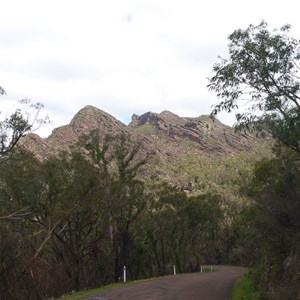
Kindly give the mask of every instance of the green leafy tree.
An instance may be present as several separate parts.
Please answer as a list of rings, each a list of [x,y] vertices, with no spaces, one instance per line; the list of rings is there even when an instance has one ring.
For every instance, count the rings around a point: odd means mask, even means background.
[[[131,141],[125,134],[115,136],[107,135],[103,137],[96,129],[88,135],[82,137],[79,145],[83,146],[88,152],[89,156],[98,167],[99,171],[102,175],[104,187],[103,196],[104,202],[104,209],[106,212],[108,227],[111,239],[112,254],[114,267],[114,280],[118,281],[122,275],[123,266],[128,263],[130,255],[130,249],[133,243],[133,227],[137,222],[144,210],[146,203],[146,199],[144,193],[144,184],[136,178],[137,173],[147,161],[139,156],[140,144]]]
[[[95,272],[100,280],[99,268],[95,268],[95,264],[100,266],[100,259],[98,262],[98,253],[103,250],[104,241],[103,224],[103,205],[101,201],[102,187],[99,183],[101,181],[98,171],[92,163],[78,153],[72,153],[71,157],[67,156],[63,156],[59,158],[50,158],[44,165],[44,174],[47,188],[47,192],[43,198],[39,213],[44,219],[42,225],[51,224],[57,225],[51,232],[48,250],[55,258],[54,266],[60,266],[60,275],[56,273],[56,267],[52,268],[57,278],[65,279],[63,291],[77,290],[95,284],[95,277],[91,274]]]
[[[198,196],[188,197],[186,193],[179,190],[164,183],[155,185],[151,189],[152,199],[140,227],[140,236],[144,236],[144,247],[146,247],[148,255],[144,259],[147,263],[148,270],[150,274],[161,275],[170,274],[175,263],[178,272],[183,272],[200,271],[200,263],[216,261],[216,252],[214,249],[214,243],[219,226],[223,216],[219,195],[205,194]]]
[[[39,128],[49,122],[48,116],[40,117],[41,110],[43,109],[43,104],[39,103],[32,104],[30,99],[23,99],[19,101],[20,107],[16,109],[14,113],[0,121],[0,157],[6,154],[12,150],[16,145],[20,139],[22,137],[34,129]],[[6,94],[5,90],[0,86],[0,96]]]
[[[299,291],[299,275],[296,270],[300,268],[300,245],[299,241],[300,217],[299,211],[300,207],[300,191],[299,187],[300,171],[298,162],[280,157],[269,159],[265,159],[256,164],[253,176],[245,192],[255,201],[243,211],[237,219],[240,234],[239,251],[242,261],[256,266],[261,269],[261,277],[259,283],[262,290],[266,295],[266,299],[296,299]]]
[[[9,299],[22,299],[26,298],[30,299],[31,290],[33,290],[32,282],[30,276],[30,260],[34,255],[39,243],[43,241],[43,238],[48,234],[40,233],[35,237],[35,233],[42,229],[29,221],[34,218],[34,212],[43,184],[43,180],[35,175],[40,172],[40,164],[31,154],[22,152],[23,153],[11,153],[10,159],[2,161],[0,172],[0,206],[2,216],[7,216],[0,220],[0,225],[1,253],[5,254],[1,256],[1,264],[0,272],[1,276],[0,280],[1,284],[0,295]],[[12,211],[18,213],[10,213]]]
[[[250,25],[246,30],[238,29],[229,36],[229,59],[223,59],[213,67],[214,76],[210,79],[209,90],[215,91],[222,100],[219,104],[215,105],[211,114],[213,118],[222,110],[229,112],[242,108],[244,112],[237,111],[235,128],[252,128],[267,131],[277,140],[295,151],[300,152],[300,84],[299,77],[300,45],[299,41],[289,36],[290,25],[286,25],[278,30],[270,31],[266,22],[262,22],[257,26]]]
[[[10,249],[13,243],[20,245],[8,255],[0,256],[0,280],[5,291],[10,295],[16,294],[18,299],[35,299],[33,294],[40,295],[36,298],[43,298],[47,295],[58,296],[69,291],[97,284],[109,271],[103,260],[108,260],[108,253],[105,258],[105,247],[109,242],[108,235],[105,242],[103,210],[101,208],[101,187],[99,183],[99,172],[92,163],[78,153],[74,153],[69,156],[53,157],[41,163],[28,152],[14,150],[11,154],[10,159],[3,161],[0,171],[0,193],[1,215],[7,215],[11,210],[18,211],[22,208],[28,208],[21,214],[15,214],[0,220],[0,234],[1,246]]]
[[[256,165],[253,175],[247,178],[243,187],[247,194],[253,201],[237,219],[234,226],[239,225],[242,230],[238,230],[240,237],[240,249],[242,243],[248,260],[262,266],[262,274],[261,283],[269,299],[295,299],[299,292],[298,277],[293,275],[299,266],[299,245],[298,241],[299,231],[299,168],[298,164],[300,149],[300,83],[299,76],[300,42],[289,35],[290,26],[286,25],[279,29],[270,31],[266,23],[262,22],[257,26],[250,25],[246,30],[238,29],[229,36],[229,57],[214,65],[214,76],[210,78],[209,89],[216,92],[218,97],[222,99],[220,103],[215,105],[211,114],[213,118],[221,111],[236,111],[236,129],[255,129],[262,133],[267,132],[277,141],[275,158],[263,160]],[[244,111],[238,111],[242,107]]]

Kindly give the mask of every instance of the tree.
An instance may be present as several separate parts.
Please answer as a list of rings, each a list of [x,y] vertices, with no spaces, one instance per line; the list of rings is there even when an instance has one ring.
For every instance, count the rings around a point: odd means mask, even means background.
[[[147,161],[139,156],[140,144],[132,141],[128,137],[123,134],[114,136],[110,135],[102,136],[98,130],[93,130],[87,136],[82,136],[79,145],[85,148],[93,162],[98,168],[101,174],[105,179],[102,183],[104,186],[103,198],[105,202],[104,209],[107,214],[109,231],[111,240],[112,254],[114,261],[114,277],[115,281],[119,280],[122,274],[122,267],[127,264],[130,258],[129,249],[133,243],[132,230],[133,224],[135,224],[143,212],[146,204],[146,198],[144,194],[144,183],[136,178],[137,173]]]
[[[35,129],[40,128],[40,126],[47,124],[49,121],[48,116],[40,118],[40,113],[43,108],[43,104],[39,103],[32,104],[30,99],[23,99],[19,101],[20,105],[20,108],[17,108],[14,113],[0,121],[0,158],[4,155],[11,151],[16,145],[20,139],[22,137],[32,130]],[[0,86],[0,96],[6,94],[5,90]]]
[[[296,270],[300,268],[300,245],[299,241],[300,217],[299,211],[300,207],[300,190],[299,186],[300,176],[300,172],[299,163],[280,157],[274,157],[270,159],[264,159],[255,164],[253,175],[250,179],[248,186],[243,192],[255,201],[243,210],[237,219],[237,223],[240,237],[237,254],[239,255],[243,263],[254,265],[260,269],[259,285],[267,299],[296,299],[299,292],[299,281],[300,277]]]
[[[269,32],[267,23],[263,21],[257,26],[250,25],[246,30],[239,29],[234,31],[229,37],[229,59],[223,59],[213,67],[214,74],[208,85],[209,90],[215,91],[218,97],[222,99],[220,103],[214,106],[210,116],[214,117],[221,111],[229,112],[239,109],[244,102],[246,106],[244,112],[237,111],[235,128],[251,128],[267,131],[278,141],[299,153],[300,149],[300,81],[299,77],[300,41],[289,36],[290,24]]]
[[[23,299],[35,299],[33,294],[40,294],[39,299],[49,296],[58,296],[69,291],[97,284],[108,276],[109,270],[106,266],[109,257],[104,245],[109,243],[109,236],[104,241],[105,223],[99,199],[103,193],[100,184],[99,172],[91,162],[78,153],[63,154],[59,157],[51,157],[41,163],[30,153],[17,148],[10,153],[10,159],[4,160],[0,169],[0,215],[6,215],[12,211],[20,211],[20,207],[27,208],[26,214],[13,214],[8,218],[0,218],[0,297],[7,295],[18,295],[14,298]]]
[[[179,272],[191,272],[200,270],[200,264],[206,262],[213,262],[217,261],[215,243],[220,225],[223,218],[223,210],[221,206],[221,198],[215,194],[205,194],[188,197],[186,193],[165,183],[161,183],[151,186],[150,203],[148,203],[147,210],[139,227],[139,237],[144,242],[139,245],[142,249],[145,271],[152,275],[165,275],[171,273],[174,263]]]
[[[300,79],[299,75],[300,41],[293,38],[289,35],[290,25],[286,25],[279,29],[269,31],[266,23],[262,22],[257,26],[250,25],[246,30],[237,29],[229,37],[229,57],[214,65],[214,76],[210,78],[209,89],[216,92],[218,97],[222,99],[220,103],[214,106],[211,116],[215,117],[220,111],[236,111],[236,129],[251,129],[269,133],[277,142],[276,157],[268,160],[263,160],[257,164],[250,179],[244,187],[248,196],[255,200],[242,213],[237,223],[243,228],[239,231],[241,239],[247,254],[262,270],[260,282],[270,299],[295,299],[299,292],[299,279],[294,275],[300,264],[299,225],[299,169],[300,139]],[[244,112],[237,111],[243,103],[247,103]]]
[[[101,225],[103,213],[99,199],[102,193],[98,171],[93,164],[79,153],[73,153],[70,155],[63,155],[59,158],[53,157],[48,159],[43,165],[43,174],[45,178],[45,185],[47,189],[43,198],[40,200],[35,218],[38,222],[38,226],[46,229],[45,231],[50,233],[47,224],[53,224],[51,234],[48,234],[44,240],[48,242],[48,247],[39,247],[40,252],[46,252],[54,257],[54,261],[50,263],[53,267],[52,272],[57,283],[59,278],[64,287],[61,292],[76,290],[95,284],[95,274],[97,274],[97,283],[99,283],[100,275],[99,273],[100,261],[97,254],[103,250],[101,248],[104,243],[102,240],[103,236]],[[47,241],[47,237],[52,240]]]
[[[34,231],[37,227],[27,220],[35,218],[33,214],[43,186],[41,177],[35,175],[39,173],[41,165],[30,153],[12,151],[10,154],[10,159],[2,160],[0,171],[0,215],[7,217],[1,218],[0,227],[0,235],[1,253],[0,282],[1,282],[0,293],[1,297],[12,299],[30,298],[28,293],[32,287],[29,274],[30,270],[30,258],[34,255],[33,250],[36,244],[33,240],[37,240],[41,241],[40,236],[44,234],[42,233],[32,239]],[[11,211],[18,212],[12,214]]]

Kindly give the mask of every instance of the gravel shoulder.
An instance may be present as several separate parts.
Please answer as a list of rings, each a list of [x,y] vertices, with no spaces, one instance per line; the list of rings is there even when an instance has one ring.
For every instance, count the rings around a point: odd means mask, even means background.
[[[232,291],[235,281],[242,276],[246,271],[246,269],[241,267],[223,266],[214,266],[214,272],[198,273],[185,274],[169,277],[165,277],[133,284],[126,285],[95,295],[83,298],[81,299],[90,300],[106,300],[110,299],[143,300],[227,300],[231,300]]]

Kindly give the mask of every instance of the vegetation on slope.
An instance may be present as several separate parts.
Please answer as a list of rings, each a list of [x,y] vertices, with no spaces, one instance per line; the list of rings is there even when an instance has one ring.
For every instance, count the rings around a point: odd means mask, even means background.
[[[1,296],[5,298],[36,299],[66,294],[72,291],[96,287],[121,280],[123,265],[128,267],[128,279],[132,280],[160,275],[171,274],[174,263],[179,272],[199,271],[201,264],[209,263],[238,262],[240,258],[231,256],[238,240],[238,229],[232,230],[235,220],[243,208],[243,202],[237,203],[229,191],[229,186],[235,184],[241,165],[250,167],[251,157],[247,163],[243,153],[241,157],[242,164],[231,157],[226,163],[233,172],[229,174],[227,168],[218,168],[215,164],[202,170],[203,179],[194,192],[187,192],[160,181],[141,182],[137,177],[138,172],[146,162],[138,157],[139,145],[133,143],[124,135],[103,137],[97,130],[83,137],[80,144],[71,154],[65,153],[40,161],[27,151],[18,150],[12,153],[9,160],[1,162],[0,174],[1,228],[0,232],[1,246],[0,268]],[[214,176],[213,169],[218,172],[217,179],[213,185]],[[85,151],[85,157],[80,153],[83,147]]]
[[[214,66],[214,75],[210,80],[209,88],[217,93],[222,100],[213,110],[212,116],[223,110],[230,112],[234,110],[246,100],[248,104],[248,110],[236,113],[237,122],[236,129],[255,129],[263,134],[267,132],[275,139],[277,145],[274,149],[275,157],[262,160],[256,164],[253,174],[245,186],[244,194],[252,200],[252,204],[241,214],[239,228],[241,234],[239,243],[240,251],[248,261],[261,269],[260,287],[267,299],[296,299],[300,295],[299,274],[296,270],[300,267],[299,253],[299,208],[300,203],[299,180],[300,129],[299,125],[300,115],[300,85],[299,78],[300,42],[289,36],[290,25],[285,25],[281,29],[270,32],[266,23],[262,22],[257,26],[250,25],[246,30],[238,29],[229,36],[229,59],[223,59]]]

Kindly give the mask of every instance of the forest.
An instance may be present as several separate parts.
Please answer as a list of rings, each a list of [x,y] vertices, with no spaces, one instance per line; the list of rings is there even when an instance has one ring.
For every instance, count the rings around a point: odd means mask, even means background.
[[[64,153],[40,161],[31,153],[18,146],[19,139],[33,128],[24,114],[20,110],[0,124],[0,299],[45,299],[122,280],[122,269],[126,265],[130,280],[170,274],[175,264],[179,273],[199,271],[201,264],[232,264],[248,266],[255,270],[255,279],[261,291],[261,299],[294,299],[299,296],[300,242],[299,238],[300,216],[300,168],[299,164],[300,142],[300,84],[298,75],[300,55],[299,41],[289,36],[289,25],[271,32],[263,21],[257,26],[250,25],[246,30],[237,30],[229,36],[229,59],[223,59],[213,67],[214,75],[210,80],[208,88],[216,92],[221,102],[212,109],[212,119],[221,111],[233,112],[246,100],[247,108],[244,112],[237,110],[235,129],[240,130],[251,130],[264,137],[270,137],[273,141],[269,151],[261,149],[253,153],[245,153],[225,161],[226,169],[217,167],[199,170],[199,193],[188,194],[164,182],[142,181],[138,174],[147,163],[147,158],[139,159],[139,144],[133,144],[126,135],[102,136],[97,129],[82,137],[71,153]],[[39,104],[29,106],[37,113],[43,106]],[[47,121],[35,119],[39,125]]]
[[[52,296],[56,297],[74,290],[84,289],[119,281],[123,273],[123,266],[127,266],[128,278],[135,279],[170,274],[175,263],[178,273],[200,271],[200,265],[205,262],[218,263],[228,261],[238,233],[229,231],[228,224],[233,217],[221,195],[209,192],[194,196],[188,197],[186,193],[164,183],[148,186],[137,178],[138,169],[147,161],[135,159],[139,149],[138,144],[130,148],[126,136],[111,137],[106,135],[103,146],[99,147],[100,134],[96,131],[82,138],[80,147],[85,147],[88,155],[84,156],[77,150],[70,154],[62,153],[60,157],[52,157],[43,162],[38,161],[32,154],[16,149],[1,164],[1,281],[1,290],[3,297],[14,299],[43,299]]]

